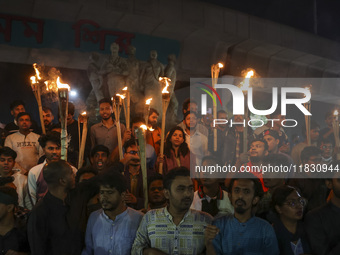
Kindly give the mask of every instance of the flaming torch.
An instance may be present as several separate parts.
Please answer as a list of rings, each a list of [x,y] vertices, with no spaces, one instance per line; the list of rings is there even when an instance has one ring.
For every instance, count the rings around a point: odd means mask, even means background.
[[[88,116],[86,112],[84,112],[78,116],[78,126],[79,136],[80,134],[80,123],[83,123],[83,128],[82,132],[81,141],[79,148],[78,167],[79,170],[81,168],[83,164],[84,154],[86,142],[88,125]],[[79,140],[80,142],[80,139]]]
[[[39,71],[36,63],[34,63],[33,66],[35,70],[36,74],[36,76],[31,76],[30,78],[31,82],[31,86],[36,99],[38,104],[39,114],[42,131],[43,134],[46,134],[45,126],[44,123],[42,110],[41,95],[41,87],[46,85],[43,85],[45,84],[41,82],[42,78]]]
[[[305,115],[306,132],[307,143],[309,147],[310,145],[311,147],[311,139],[310,132],[311,120],[311,116],[307,115]],[[304,103],[304,107],[310,112],[311,112],[311,101],[306,102],[308,103]],[[311,84],[310,86],[306,86],[305,89],[311,90]]]
[[[125,119],[127,119],[127,112],[125,104],[125,97],[126,99],[125,95],[117,94],[116,95],[116,96],[120,96],[121,98],[121,100],[123,107]]]
[[[334,136],[335,138],[335,143],[337,154],[336,159],[338,160],[340,159],[339,144],[340,146],[339,131],[339,114],[338,110],[335,110],[333,113],[333,121],[332,123]]]
[[[223,68],[223,64],[222,63],[218,63],[211,66],[211,70],[212,84],[213,89],[215,89],[215,86],[218,80],[220,69]],[[217,130],[216,127],[213,131],[214,143],[214,150],[216,153],[217,149]],[[217,119],[217,107],[215,103],[213,106],[213,118],[216,119]],[[213,96],[215,101],[216,101],[216,95],[214,92]]]
[[[62,84],[60,81],[60,77],[58,77],[57,80],[58,91],[59,105],[59,111],[61,126],[61,159],[67,161],[67,149],[68,145],[67,138],[67,125],[68,107],[68,103],[70,86],[67,84]]]
[[[170,94],[168,90],[170,78],[166,77],[161,77],[160,76],[159,81],[164,84],[165,82],[165,86],[163,90],[162,91],[162,107],[163,113],[162,118],[161,135],[160,154],[161,155],[163,156],[164,150],[165,130],[166,113],[170,100]],[[159,173],[162,174],[163,172],[163,163],[160,163],[159,166]]]
[[[148,195],[147,178],[147,174],[146,155],[146,138],[145,138],[147,127],[146,125],[142,125],[137,129],[136,129],[135,133],[138,140],[138,146],[141,163],[141,167],[143,179],[143,183],[144,203],[144,208],[147,209],[148,207]]]
[[[126,128],[129,129],[130,129],[130,93],[127,86],[123,88],[123,90],[126,94],[127,104],[127,109],[126,114],[128,115],[125,115],[126,119]]]
[[[150,110],[150,106],[152,99],[153,98],[150,98],[146,100],[146,104],[145,115],[145,121],[147,127],[148,125],[148,119]]]
[[[248,129],[247,125],[248,121],[248,111],[247,102],[248,98],[247,93],[250,86],[250,78],[254,76],[254,70],[251,70],[246,73],[244,81],[242,82],[240,87],[242,90],[244,94],[245,100],[245,112],[244,119],[246,124],[243,130],[243,152],[246,153],[248,149],[247,146],[248,148]]]
[[[122,99],[120,95],[118,94],[116,94],[116,96],[111,98],[113,106],[116,122],[117,130],[118,146],[119,152],[119,156],[120,160],[123,159],[122,142],[121,132],[120,121],[120,114],[122,103]]]

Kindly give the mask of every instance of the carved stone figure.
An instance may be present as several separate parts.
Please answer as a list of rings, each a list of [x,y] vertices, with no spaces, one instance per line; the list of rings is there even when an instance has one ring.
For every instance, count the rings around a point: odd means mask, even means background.
[[[171,84],[169,89],[171,96],[169,105],[168,110],[172,115],[173,118],[172,121],[176,121],[178,108],[178,101],[174,92],[174,88],[176,83],[176,71],[175,67],[176,61],[176,57],[174,54],[170,54],[168,57],[168,63],[166,67],[165,66],[164,76],[170,78],[171,80],[170,84]]]
[[[91,93],[94,93],[97,101],[98,103],[104,96],[102,90],[102,85],[101,81],[102,81],[100,73],[100,68],[99,64],[100,58],[99,54],[95,52],[93,52],[90,56],[90,63],[87,70],[87,74],[90,82],[92,86],[92,90]]]

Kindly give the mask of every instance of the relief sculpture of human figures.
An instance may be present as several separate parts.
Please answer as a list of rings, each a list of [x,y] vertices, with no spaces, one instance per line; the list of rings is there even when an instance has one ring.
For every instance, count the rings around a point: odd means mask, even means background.
[[[97,102],[98,102],[104,97],[102,89],[102,78],[100,74],[99,73],[100,69],[99,60],[100,62],[100,57],[98,53],[94,52],[89,56],[90,63],[87,70],[87,74],[90,82],[92,86],[92,89],[91,94],[94,94]]]
[[[150,52],[150,59],[145,63],[141,73],[141,84],[142,88],[144,91],[145,98],[153,98],[152,101],[152,107],[156,109],[161,115],[162,112],[162,98],[161,93],[162,89],[159,83],[159,77],[162,77],[164,74],[164,65],[160,62],[157,59],[157,51],[153,50],[151,51]]]
[[[128,67],[126,59],[119,56],[119,45],[116,43],[112,43],[110,47],[111,53],[111,57],[110,55],[103,64],[101,68],[100,73],[102,76],[103,82],[103,86],[107,85],[108,92],[110,97],[114,96],[115,94],[120,93],[122,89],[125,85],[126,76],[128,75]]]
[[[178,101],[174,92],[174,88],[176,83],[176,71],[175,67],[176,61],[176,56],[175,54],[172,54],[168,55],[168,63],[166,67],[165,66],[164,76],[169,78],[171,79],[169,91],[171,96],[169,105],[169,109],[168,111],[172,113],[171,117],[172,117],[171,121],[178,122],[176,118],[177,118],[178,105]]]

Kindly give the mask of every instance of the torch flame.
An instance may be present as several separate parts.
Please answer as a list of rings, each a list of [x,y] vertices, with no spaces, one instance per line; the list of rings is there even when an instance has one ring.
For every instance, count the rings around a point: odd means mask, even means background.
[[[155,130],[151,127],[149,127],[148,130],[152,132]]]
[[[60,77],[57,78],[57,83],[58,89],[64,88],[68,88],[66,89],[70,90],[70,86],[68,84],[64,84],[60,82]]]
[[[31,76],[30,79],[32,83],[33,84],[34,84],[38,83],[36,77],[37,76]]]
[[[115,95],[121,97],[122,101],[123,100],[125,99],[125,95],[117,94]]]
[[[127,85],[126,87],[125,87],[121,90],[126,91],[128,90],[128,89]]]
[[[159,77],[159,81],[163,81],[164,80],[166,85],[162,91],[162,94],[169,93],[169,91],[167,90],[170,85],[168,81],[171,81],[171,79],[167,77]]]
[[[37,79],[40,80],[41,80],[40,72],[37,67],[37,64],[35,63],[34,62],[33,67],[35,70]]]
[[[142,128],[143,130],[147,130],[147,126],[144,124],[143,124],[139,127]]]
[[[242,83],[241,81],[241,86],[239,87],[243,90],[241,91],[247,91],[250,86],[249,82],[249,78],[253,77],[254,75],[254,70],[251,70],[247,72],[245,76],[245,79]]]
[[[146,100],[146,105],[150,105],[151,104],[152,98],[150,98]]]
[[[221,68],[225,67],[224,66],[222,63],[218,63],[218,67]]]
[[[333,114],[334,116],[338,116],[339,113],[338,110],[335,110]]]
[[[82,114],[81,112],[81,115],[85,116],[87,113],[85,110]]]

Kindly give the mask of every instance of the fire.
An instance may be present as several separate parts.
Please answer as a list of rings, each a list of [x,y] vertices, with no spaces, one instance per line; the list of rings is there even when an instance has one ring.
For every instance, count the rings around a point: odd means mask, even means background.
[[[81,112],[81,115],[86,116],[87,112],[85,110],[82,114]]]
[[[146,100],[146,105],[150,105],[151,104],[152,98],[150,98]]]
[[[34,62],[33,67],[35,70],[37,79],[40,80],[41,80],[40,71],[39,72],[36,62],[35,64]]]
[[[219,68],[223,68],[225,66],[221,63],[219,63],[217,64]]]
[[[125,95],[117,94],[115,95],[118,96],[123,100],[125,99]]]
[[[140,127],[141,129],[146,130],[147,130],[147,126],[144,124],[143,123]]]
[[[34,84],[38,83],[36,76],[31,76],[30,79],[33,85]]]
[[[152,132],[155,130],[151,127],[149,127],[148,130]]]
[[[127,86],[122,89],[123,91],[127,91],[128,90]]]
[[[171,79],[167,77],[159,77],[159,81],[165,81],[165,86],[163,90],[162,89],[162,94],[169,93],[169,91],[167,90],[170,85],[168,81],[171,81]]]
[[[252,70],[250,70],[246,73],[244,81],[240,83],[240,87],[243,91],[247,91],[250,86],[250,82],[249,84],[250,80],[249,79],[254,76],[255,73],[254,70],[250,69]]]
[[[60,82],[60,77],[57,78],[57,83],[58,89],[67,88],[69,90],[70,90],[70,86],[68,84],[64,84]]]
[[[334,116],[338,116],[339,115],[338,110],[335,110],[333,114]]]

